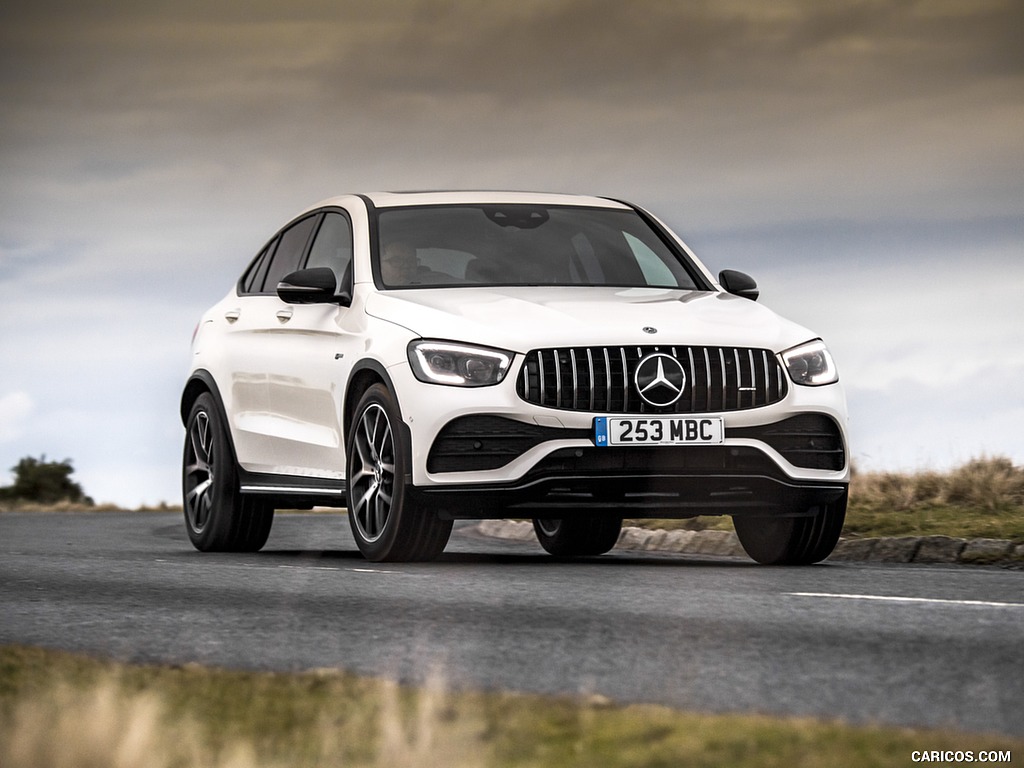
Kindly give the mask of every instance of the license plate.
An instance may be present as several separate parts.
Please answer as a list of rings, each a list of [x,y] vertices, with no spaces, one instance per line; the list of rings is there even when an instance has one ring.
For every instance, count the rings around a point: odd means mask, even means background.
[[[721,417],[596,417],[595,422],[595,442],[598,447],[640,445],[645,446],[707,444],[720,444],[724,442],[724,425]]]

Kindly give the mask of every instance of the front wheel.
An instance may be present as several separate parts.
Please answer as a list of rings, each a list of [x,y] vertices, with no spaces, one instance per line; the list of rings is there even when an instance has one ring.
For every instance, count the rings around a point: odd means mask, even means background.
[[[769,565],[808,565],[825,559],[831,554],[839,540],[846,515],[848,492],[844,492],[841,498],[831,503],[812,508],[810,515],[799,517],[759,517],[737,516],[733,518],[734,528],[742,546],[749,556],[758,563]]]
[[[186,423],[186,436],[182,466],[183,504],[187,532],[192,545],[200,551],[259,551],[268,540],[275,510],[264,502],[243,495],[239,492],[236,465],[226,430],[212,395],[205,393],[196,398]]]
[[[621,532],[622,519],[615,517],[601,517],[591,518],[582,517],[578,518],[533,518],[534,530],[542,547],[550,554],[564,557],[601,555],[612,549],[615,545]]]
[[[441,520],[435,512],[418,503],[407,479],[410,475],[409,454],[398,404],[390,391],[381,383],[369,388],[358,403],[349,431],[347,450],[348,516],[354,539],[363,556],[372,561],[409,561],[433,559],[443,551],[451,533],[452,521]]]

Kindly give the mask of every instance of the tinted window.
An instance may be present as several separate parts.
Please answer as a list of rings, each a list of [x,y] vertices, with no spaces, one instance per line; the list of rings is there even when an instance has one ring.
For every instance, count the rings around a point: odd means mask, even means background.
[[[331,268],[340,281],[344,278],[351,264],[353,247],[350,222],[347,217],[338,212],[327,212],[324,217],[311,248],[305,268],[324,267]]]
[[[298,269],[300,260],[303,254],[311,232],[317,220],[315,215],[301,220],[287,229],[281,234],[276,252],[272,256],[262,288],[262,293],[274,293],[278,284],[286,275]]]
[[[518,205],[482,205],[384,209],[379,212],[380,251],[378,255],[378,272],[384,287],[411,287],[435,285],[597,285],[697,289],[701,282],[687,266],[684,255],[671,248],[634,210]]]
[[[267,269],[277,243],[276,237],[271,243],[266,246],[252,263],[241,280],[241,293],[258,292],[263,284]]]

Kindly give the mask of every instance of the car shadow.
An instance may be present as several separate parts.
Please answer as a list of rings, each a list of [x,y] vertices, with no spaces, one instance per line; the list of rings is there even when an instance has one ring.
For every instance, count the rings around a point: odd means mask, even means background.
[[[294,562],[347,563],[360,564],[368,568],[420,567],[427,568],[443,565],[509,565],[540,568],[565,566],[613,568],[634,567],[745,568],[758,567],[756,563],[740,558],[648,552],[612,552],[605,555],[589,557],[555,557],[542,552],[505,552],[487,551],[483,548],[479,551],[465,551],[445,552],[432,561],[413,563],[375,563],[365,560],[357,549],[264,549],[254,556],[261,558],[278,559]]]

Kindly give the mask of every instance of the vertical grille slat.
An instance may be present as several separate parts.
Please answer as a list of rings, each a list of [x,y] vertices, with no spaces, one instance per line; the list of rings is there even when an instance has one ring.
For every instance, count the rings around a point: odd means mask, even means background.
[[[593,411],[595,402],[595,376],[594,363],[591,349],[587,348],[587,352],[589,393],[589,410]]]
[[[542,406],[546,405],[545,392],[545,373],[543,357],[543,352],[536,352],[536,364],[538,371],[538,382],[539,380],[538,391],[539,397],[536,403]],[[524,374],[529,376],[529,361],[524,367]],[[531,402],[536,402],[529,398],[524,398]]]
[[[563,409],[562,400],[561,369],[559,352],[556,348],[553,355],[554,359],[554,367],[555,385],[556,389],[555,394],[555,398],[556,408]]]
[[[718,356],[721,374],[720,389],[720,410],[728,410],[727,400],[728,390],[726,363],[726,353],[722,350],[718,350]]]
[[[621,361],[622,365],[622,384],[623,404],[622,408],[624,412],[628,412],[628,403],[630,384],[628,374],[628,368],[625,348],[620,348]]]
[[[612,386],[611,367],[609,354],[607,346],[603,350],[605,369],[606,391],[606,410],[611,413],[612,401]]]
[[[773,351],[762,349],[676,345],[636,347],[632,346],[554,348],[534,350],[527,354],[517,382],[517,392],[520,398],[538,406],[576,412],[629,413],[704,413],[743,410],[765,406],[783,400],[788,390],[783,369]],[[665,407],[654,407],[639,397],[634,380],[639,362],[654,353],[668,355],[678,361],[686,377],[682,395],[675,403]]]
[[[688,361],[688,374],[689,378],[687,384],[689,391],[689,398],[691,403],[695,403],[697,396],[696,383],[695,381],[696,371],[692,347],[686,350]]]

